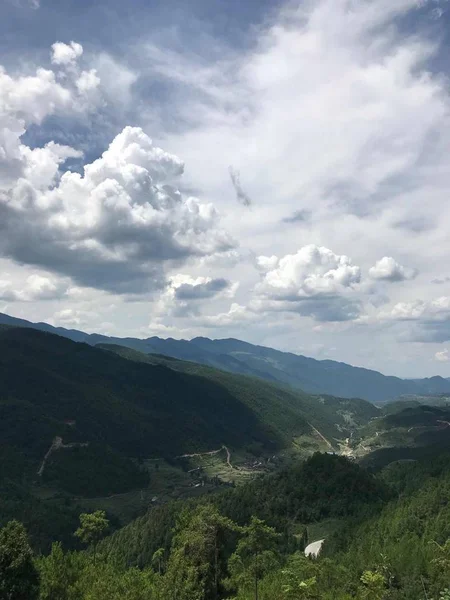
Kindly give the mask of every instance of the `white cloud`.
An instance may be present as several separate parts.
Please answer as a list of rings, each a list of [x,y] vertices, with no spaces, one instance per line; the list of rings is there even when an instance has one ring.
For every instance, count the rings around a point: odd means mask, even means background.
[[[19,290],[10,281],[4,280],[0,280],[0,300],[9,301],[30,302],[44,300],[52,300],[61,298],[68,293],[69,280],[62,280],[52,277],[45,277],[38,274],[35,274],[28,277]]]
[[[97,88],[100,84],[100,79],[97,75],[97,71],[94,69],[90,69],[92,70],[82,72],[76,81],[76,85],[79,92],[83,94],[86,94]]]
[[[353,265],[350,257],[343,255],[337,255],[327,248],[310,244],[298,250],[296,254],[287,255],[280,259],[274,256],[257,258],[258,267],[265,272],[260,283],[256,287],[256,298],[251,305],[259,310],[293,311],[305,316],[311,316],[318,321],[341,321],[355,319],[359,314],[358,300],[353,294],[361,280],[361,272],[359,266]]]
[[[187,43],[177,52],[178,32],[164,32],[124,45],[120,62],[106,54],[79,53],[70,43],[62,50],[63,63],[34,75],[0,74],[0,252],[20,264],[32,263],[71,277],[79,288],[90,284],[123,295],[113,319],[99,308],[98,322],[114,322],[118,332],[139,331],[151,312],[160,331],[196,333],[204,327],[212,336],[216,327],[223,337],[243,327],[249,340],[290,349],[322,347],[336,347],[335,358],[394,371],[401,362],[404,374],[439,367],[422,341],[444,341],[450,334],[450,316],[434,296],[430,280],[442,281],[449,252],[447,198],[449,185],[450,103],[446,75],[434,71],[446,64],[438,35],[428,36],[433,0],[417,11],[416,0],[321,0],[290,3],[250,32],[247,46],[224,47],[217,38],[201,52],[202,36],[196,42],[198,56]],[[77,173],[64,173],[64,159],[81,156],[68,146],[41,143],[39,149],[25,145],[37,130],[43,133],[49,116],[84,117],[90,110],[97,135],[110,142],[121,131],[110,152]],[[195,282],[199,278],[240,282],[229,309],[225,292],[204,299],[190,299],[184,316],[172,309],[159,313],[159,302],[140,302],[139,292],[158,289],[163,297],[171,289],[175,308],[181,302],[167,277],[183,272]],[[229,165],[239,166],[254,204],[250,209],[236,203],[228,172]],[[321,259],[302,264],[295,249],[315,248]],[[209,293],[208,282],[182,284],[188,295]],[[91,311],[73,292],[63,300],[69,309]],[[123,130],[127,122],[136,124],[159,140],[153,146],[138,129]],[[185,158],[189,165],[180,184],[177,157]],[[160,146],[171,150],[169,163],[155,149]],[[403,280],[404,285],[389,286],[389,299],[383,281]],[[91,137],[83,147],[89,157],[100,154],[90,146]],[[41,318],[49,312],[51,301],[39,304]],[[444,24],[444,19],[431,23],[434,31]],[[155,47],[155,40],[163,40],[168,47]],[[15,280],[10,290],[22,290]],[[209,201],[220,211],[220,221]],[[360,278],[371,270],[375,277]]]
[[[165,264],[179,265],[192,256],[204,257],[231,250],[234,244],[230,237],[218,227],[218,215],[212,204],[181,194],[175,185],[184,170],[184,164],[179,158],[158,148],[140,128],[126,127],[115,138],[100,158],[84,166],[84,174],[67,171],[61,174],[60,167],[68,157],[81,157],[81,153],[75,149],[50,142],[42,148],[30,148],[22,143],[21,137],[30,123],[39,123],[57,110],[76,111],[85,100],[87,93],[98,88],[99,82],[96,73],[76,70],[65,86],[57,82],[54,72],[38,69],[35,77],[14,78],[0,71],[0,177],[0,252],[15,261],[38,266],[70,277],[81,285],[130,293],[142,292],[165,287]],[[53,48],[53,61],[60,65],[72,65],[83,49],[77,44],[66,45],[57,43]],[[92,101],[89,96],[86,111]]]
[[[446,362],[450,361],[450,357],[448,349],[444,349],[443,351],[436,352],[435,355],[435,359],[439,362]]]
[[[132,94],[132,88],[138,79],[138,74],[127,66],[122,64],[106,53],[103,52],[89,57],[89,63],[96,75],[101,81],[102,90],[107,98],[109,105],[113,104],[116,112],[127,111],[136,101]]]
[[[428,302],[417,300],[413,302],[400,302],[395,305],[390,312],[381,312],[381,318],[388,318],[396,320],[403,320],[414,321],[418,320],[435,321],[446,320],[450,318],[450,297],[443,296]]]
[[[235,295],[238,285],[224,278],[214,278],[201,276],[195,277],[185,274],[177,274],[169,277],[167,288],[161,296],[155,308],[155,312],[166,317],[170,314],[176,317],[197,316],[200,314],[200,309],[203,303],[208,302],[218,297],[231,298]]]
[[[442,296],[428,301],[418,300],[411,302],[400,302],[394,305],[392,309],[385,311],[381,311],[377,317],[377,321],[397,325],[407,323],[411,324],[412,328],[408,329],[407,336],[408,340],[430,343],[439,343],[450,340],[450,297],[446,296]]]
[[[285,256],[274,263],[274,257],[259,257],[258,263],[266,265],[272,263],[273,267],[265,275],[259,287],[259,291],[279,300],[294,300],[319,295],[333,295],[347,288],[351,288],[360,283],[361,277],[360,268],[352,264],[351,260],[348,256],[335,254],[327,248],[310,244],[298,250],[296,254]]]
[[[55,326],[74,328],[80,328],[90,323],[93,319],[97,319],[99,315],[97,312],[93,311],[80,310],[68,308],[69,309],[64,309],[55,313],[51,319],[49,319],[49,323]]]
[[[203,326],[209,328],[239,328],[260,321],[261,315],[237,303],[232,303],[228,311],[210,316],[205,316],[199,321]]]
[[[52,54],[51,59],[53,64],[57,65],[61,65],[65,66],[74,65],[78,59],[83,53],[83,49],[82,45],[76,42],[72,41],[68,44],[61,42],[57,42],[52,45]]]
[[[417,271],[413,269],[405,267],[401,265],[391,257],[386,256],[379,260],[378,260],[374,266],[370,268],[369,275],[372,279],[377,280],[393,282],[397,282],[414,279],[417,275]]]

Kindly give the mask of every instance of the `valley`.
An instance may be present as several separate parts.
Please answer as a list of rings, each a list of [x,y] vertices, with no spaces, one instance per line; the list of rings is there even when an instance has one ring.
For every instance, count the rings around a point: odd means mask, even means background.
[[[117,344],[91,345],[30,328],[6,326],[0,329],[0,492],[0,527],[17,518],[25,525],[33,550],[55,560],[51,544],[59,541],[67,551],[81,551],[73,535],[79,514],[105,514],[110,534],[99,546],[100,565],[120,565],[119,573],[138,567],[141,574],[160,556],[159,574],[165,573],[161,585],[173,585],[170,565],[179,540],[176,527],[187,527],[194,518],[196,535],[210,519],[227,519],[240,535],[259,519],[281,537],[275,555],[307,574],[314,556],[317,586],[322,586],[320,598],[327,598],[325,581],[338,575],[319,571],[331,559],[347,565],[349,582],[353,575],[352,559],[362,573],[362,562],[350,557],[360,542],[360,528],[368,528],[387,511],[395,511],[395,498],[412,503],[422,481],[428,486],[428,465],[446,481],[448,463],[442,458],[450,447],[450,407],[446,394],[406,396],[377,406],[367,400],[308,393],[288,385],[158,354],[148,354]],[[443,579],[435,576],[429,573],[429,589],[441,589]],[[231,561],[231,540],[224,541],[222,561]],[[442,544],[446,533],[432,538]],[[269,580],[262,578],[261,585],[271,589]],[[366,555],[365,566],[373,565],[373,559]],[[297,564],[300,554],[307,562]],[[403,566],[395,566],[400,577]]]

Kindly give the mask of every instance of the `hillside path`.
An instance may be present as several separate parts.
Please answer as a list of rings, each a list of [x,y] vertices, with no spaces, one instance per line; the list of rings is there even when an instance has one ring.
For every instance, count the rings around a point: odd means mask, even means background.
[[[333,448],[332,444],[326,439],[320,431],[315,428],[312,424],[308,423],[308,424],[312,429],[313,431],[317,433],[324,442],[331,448]]]
[[[85,447],[89,446],[89,442],[81,443],[74,443],[64,444],[62,437],[56,436],[53,440],[51,445],[49,449],[45,455],[43,460],[36,474],[41,477],[43,475],[47,461],[53,453],[61,449],[73,448],[78,447]]]
[[[216,450],[209,451],[201,453],[189,453],[177,456],[176,458],[191,458],[207,456],[211,456],[215,455],[219,453],[223,450],[225,450],[227,455],[226,462],[228,466],[232,469],[234,468],[231,462],[231,453],[227,446],[223,445],[222,447]]]

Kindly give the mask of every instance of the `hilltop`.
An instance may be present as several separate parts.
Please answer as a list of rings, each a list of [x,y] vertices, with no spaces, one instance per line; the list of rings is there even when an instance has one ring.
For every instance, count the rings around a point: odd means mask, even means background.
[[[329,360],[319,360],[248,343],[234,339],[223,339],[213,340],[199,336],[189,341],[151,337],[146,339],[110,337],[98,334],[88,334],[81,331],[54,327],[45,323],[33,323],[0,313],[0,324],[35,328],[94,346],[98,344],[113,344],[123,346],[147,354],[158,354],[199,363],[234,373],[250,375],[315,394],[326,394],[349,398],[361,398],[372,402],[381,403],[405,395],[430,395],[450,392],[450,381],[441,377],[407,380],[392,376],[386,376],[376,371],[349,365],[345,363]]]

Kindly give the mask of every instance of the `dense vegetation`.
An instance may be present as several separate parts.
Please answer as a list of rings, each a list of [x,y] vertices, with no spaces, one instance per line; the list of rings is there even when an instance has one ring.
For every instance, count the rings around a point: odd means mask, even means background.
[[[330,360],[319,361],[314,359],[247,343],[236,339],[211,340],[207,338],[196,338],[190,341],[158,338],[154,337],[146,339],[126,338],[116,338],[53,327],[44,323],[35,324],[0,313],[0,323],[17,326],[34,327],[44,331],[49,331],[76,341],[81,341],[92,345],[103,344],[118,344],[147,354],[151,353],[174,357],[186,361],[192,361],[230,372],[259,377],[274,383],[283,384],[312,393],[328,394],[348,398],[361,398],[374,402],[388,401],[405,394],[422,395],[445,393],[450,394],[450,381],[441,377],[434,377],[418,380],[403,380],[397,377],[385,376],[378,372]]]
[[[102,511],[81,515],[76,535],[88,547],[86,551],[67,551],[57,542],[49,554],[33,557],[24,529],[18,522],[10,522],[0,533],[0,597],[18,600],[213,600],[221,598],[244,600],[420,600],[444,598],[450,581],[450,472],[449,455],[422,462],[391,465],[375,478],[347,459],[329,455],[315,455],[305,463],[211,498],[154,509],[147,515],[99,544],[99,539],[107,533],[108,524]],[[308,522],[331,516],[338,517],[341,525],[326,539],[323,551],[317,560],[306,558],[303,552]]]
[[[313,432],[311,426],[316,427],[335,444],[335,437],[343,437],[377,413],[377,409],[365,401],[312,396],[268,383],[259,379],[227,373],[196,364],[139,354],[123,356],[123,349],[104,350],[48,333],[26,328],[2,327],[0,331],[0,504],[0,526],[17,513],[25,524],[36,548],[46,548],[52,539],[68,540],[73,527],[74,515],[80,512],[79,498],[104,497],[151,488],[154,471],[146,467],[145,460],[154,457],[172,463],[179,454],[216,450],[224,444],[234,453],[270,456],[291,447],[293,438]],[[322,444],[317,433],[309,444]],[[60,531],[50,523],[53,513]]]
[[[252,516],[256,516],[283,533],[285,542],[289,547],[294,543],[293,532],[300,532],[302,537],[306,535],[305,524],[335,517],[349,516],[379,505],[389,494],[384,484],[346,458],[324,454],[316,454],[307,461],[255,480],[243,486],[228,490],[214,497],[189,502],[189,507],[193,508],[206,502],[211,503],[224,515],[240,525],[247,523]],[[143,566],[148,563],[154,551],[161,547],[168,551],[171,543],[171,533],[183,503],[174,503],[153,508],[144,516],[113,534],[104,544],[103,549],[108,555],[123,564]]]
[[[450,447],[450,408],[443,405],[439,407],[413,402],[407,402],[405,407],[402,401],[385,407],[381,416],[371,420],[366,426],[361,427],[352,438],[352,446],[357,454],[363,449],[364,453],[361,463],[372,468],[379,469],[395,460],[414,460],[437,454],[440,451],[444,451]]]
[[[443,398],[433,406],[423,405],[416,399],[379,409],[362,400],[314,396],[253,377],[232,374],[207,366],[111,345],[96,347],[26,328],[0,327],[0,600],[353,600],[448,600],[450,581],[450,410]],[[150,510],[125,526],[103,509],[111,499],[125,492],[142,494],[159,478],[181,473],[193,483],[198,477],[186,458],[176,458],[179,454],[215,449],[244,461],[267,465],[267,472],[237,485],[209,485],[188,500],[165,502],[149,497]],[[304,556],[305,545],[323,538],[325,543],[317,561]],[[329,452],[315,454],[303,462],[300,444],[318,444]],[[333,453],[337,449],[354,454],[351,460]],[[354,461],[361,447],[366,456]],[[202,340],[199,346],[209,348],[209,341]],[[95,507],[86,511],[83,502]],[[230,471],[242,472],[228,464]]]

